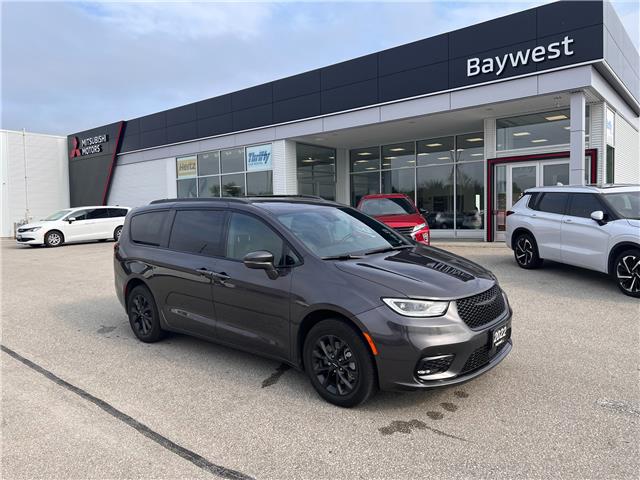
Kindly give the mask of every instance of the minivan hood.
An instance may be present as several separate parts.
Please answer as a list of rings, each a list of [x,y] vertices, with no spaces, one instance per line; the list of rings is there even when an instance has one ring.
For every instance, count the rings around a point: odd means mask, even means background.
[[[30,223],[23,225],[21,225],[17,228],[21,229],[28,228],[42,227],[44,226],[44,222],[32,222],[34,223]]]
[[[345,261],[335,264],[341,271],[390,287],[390,297],[396,292],[401,292],[410,298],[441,299],[451,299],[467,297],[487,290],[495,284],[496,280],[492,273],[475,263],[438,248],[418,245],[412,249],[408,249],[372,255],[359,259]]]

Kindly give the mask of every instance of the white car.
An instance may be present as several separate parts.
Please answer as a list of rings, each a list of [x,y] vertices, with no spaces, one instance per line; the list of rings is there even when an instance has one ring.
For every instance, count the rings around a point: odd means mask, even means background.
[[[640,186],[614,185],[598,186],[565,186],[532,188],[527,190],[516,204],[506,214],[506,244],[514,250],[515,260],[521,268],[530,269],[539,267],[544,259],[560,262],[606,273],[612,276],[624,294],[634,297],[640,297]]]
[[[50,247],[56,247],[69,242],[113,239],[118,240],[120,236],[125,217],[131,208],[118,206],[88,206],[61,210],[40,221],[20,226],[17,230],[16,237],[18,244],[35,246],[42,245]]]

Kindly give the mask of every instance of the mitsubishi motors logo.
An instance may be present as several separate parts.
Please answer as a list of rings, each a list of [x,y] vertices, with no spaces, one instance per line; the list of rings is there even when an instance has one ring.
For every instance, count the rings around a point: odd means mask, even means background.
[[[81,140],[75,135],[72,139],[72,147],[69,155],[71,159],[87,155],[99,153],[104,151],[103,145],[109,141],[109,138],[107,134],[101,134],[91,137],[85,138]]]
[[[82,154],[79,147],[79,140],[77,136],[74,136],[72,142],[73,142],[73,146],[70,153],[70,158],[80,157]]]

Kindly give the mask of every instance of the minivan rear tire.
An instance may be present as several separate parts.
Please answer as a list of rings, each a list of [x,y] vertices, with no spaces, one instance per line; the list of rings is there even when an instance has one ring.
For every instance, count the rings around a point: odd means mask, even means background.
[[[350,408],[358,405],[366,401],[374,394],[377,389],[376,373],[372,357],[360,333],[354,328],[342,321],[335,319],[326,319],[314,325],[306,337],[303,348],[303,359],[306,372],[313,386],[320,396],[329,402],[341,407]]]
[[[513,243],[514,257],[518,266],[524,269],[538,269],[542,264],[544,260],[540,258],[536,241],[532,234],[526,232],[518,234]]]
[[[136,337],[143,342],[148,343],[153,343],[159,341],[165,336],[166,332],[161,328],[159,315],[155,300],[147,287],[143,285],[138,285],[132,289],[127,298],[127,311],[131,328]]]

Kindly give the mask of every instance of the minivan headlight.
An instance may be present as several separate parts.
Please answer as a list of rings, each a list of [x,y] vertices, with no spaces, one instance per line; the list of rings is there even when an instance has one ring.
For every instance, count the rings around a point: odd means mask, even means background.
[[[33,232],[37,231],[41,229],[41,227],[37,226],[39,227],[34,227],[26,229],[23,229],[23,232]]]
[[[435,317],[440,316],[446,313],[449,303],[448,301],[441,301],[421,300],[397,298],[383,298],[382,301],[393,310],[401,315],[411,317]]]

